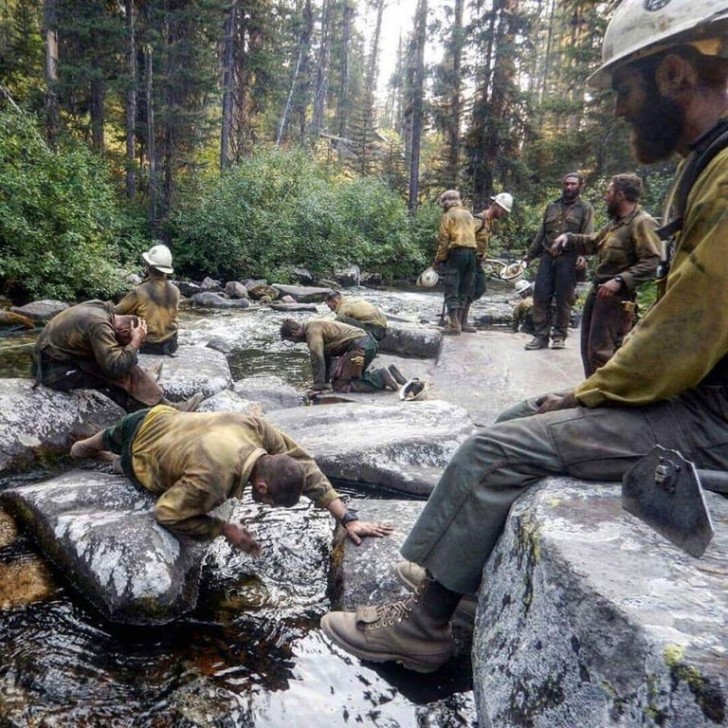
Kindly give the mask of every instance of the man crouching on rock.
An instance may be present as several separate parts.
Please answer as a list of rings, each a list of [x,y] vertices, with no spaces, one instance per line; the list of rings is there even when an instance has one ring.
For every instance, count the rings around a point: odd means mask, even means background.
[[[234,546],[254,556],[260,554],[260,547],[248,530],[209,514],[228,499],[241,497],[247,483],[251,486],[253,500],[266,505],[288,507],[296,505],[302,492],[319,507],[325,507],[345,529],[349,538],[358,545],[365,536],[387,536],[392,530],[390,525],[361,521],[350,511],[311,457],[295,441],[259,417],[228,412],[210,413],[184,413],[164,404],[127,415],[115,425],[72,445],[71,456],[78,459],[93,458],[110,451],[119,455],[122,472],[138,487],[159,494],[154,510],[157,522],[175,534],[210,541],[221,534]]]

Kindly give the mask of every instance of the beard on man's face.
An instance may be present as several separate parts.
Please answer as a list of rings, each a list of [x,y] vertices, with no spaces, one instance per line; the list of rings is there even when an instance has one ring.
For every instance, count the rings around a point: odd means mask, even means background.
[[[629,118],[628,121],[632,127],[631,144],[635,156],[640,163],[647,164],[659,161],[668,158],[676,149],[679,141],[683,135],[685,124],[683,109],[673,100],[662,96],[655,90],[654,94],[648,94],[648,101],[639,112]]]

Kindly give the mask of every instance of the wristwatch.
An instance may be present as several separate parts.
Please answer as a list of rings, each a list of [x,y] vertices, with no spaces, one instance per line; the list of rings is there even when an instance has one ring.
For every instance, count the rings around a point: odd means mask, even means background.
[[[340,522],[342,526],[346,527],[349,523],[354,521],[359,520],[358,516],[354,510],[348,509],[342,517],[341,516]]]
[[[620,290],[624,289],[626,286],[625,282],[622,276],[618,275],[612,279],[620,284]]]

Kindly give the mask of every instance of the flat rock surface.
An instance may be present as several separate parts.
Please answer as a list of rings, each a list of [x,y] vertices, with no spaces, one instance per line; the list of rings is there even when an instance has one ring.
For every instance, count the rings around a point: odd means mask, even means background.
[[[728,542],[728,499],[706,492],[716,534],[701,559],[691,557],[621,508],[621,485],[588,484],[568,478],[550,478],[517,501],[496,550],[486,566],[478,607],[473,654],[475,688],[481,725],[563,727],[582,726],[714,726],[728,719],[728,596],[726,587]]]

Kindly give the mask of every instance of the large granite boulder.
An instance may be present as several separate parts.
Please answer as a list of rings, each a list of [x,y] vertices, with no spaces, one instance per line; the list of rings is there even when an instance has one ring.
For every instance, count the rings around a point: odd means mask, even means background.
[[[474,685],[481,727],[529,726],[555,728],[618,726],[715,726],[728,721],[728,595],[725,564],[728,553],[728,499],[706,492],[716,534],[700,560],[689,556],[621,508],[621,486],[588,484],[567,478],[551,478],[516,501],[499,544],[484,569],[473,648]]]
[[[190,297],[190,302],[195,305],[206,308],[233,309],[247,309],[250,305],[250,301],[246,298],[240,298],[232,299],[224,297],[222,294],[212,291],[204,291],[196,294]]]
[[[280,378],[274,375],[263,375],[246,378],[235,382],[233,386],[234,392],[243,399],[259,402],[264,413],[279,409],[295,408],[303,404],[303,396],[293,387]]]
[[[161,360],[163,364],[159,383],[162,387],[167,398],[173,401],[186,399],[200,391],[207,398],[219,392],[232,387],[232,377],[227,359],[223,353],[207,347],[180,346],[175,357],[142,354],[138,357],[140,365],[145,368],[158,364]]]
[[[49,299],[34,301],[19,307],[12,307],[11,311],[26,317],[36,322],[47,322],[61,311],[69,307],[69,304],[61,301]]]
[[[396,490],[419,495],[429,494],[445,466],[461,443],[473,430],[472,422],[464,409],[443,401],[402,402],[395,400],[395,404],[362,404],[346,403],[274,411],[269,413],[268,419],[293,438],[315,457],[318,464],[327,476],[351,482]]]
[[[331,288],[277,284],[272,285],[278,291],[281,296],[290,295],[296,302],[303,303],[315,303],[324,301],[327,295],[331,292]]]
[[[442,345],[442,333],[436,329],[419,327],[393,326],[389,324],[386,335],[379,345],[379,350],[383,353],[389,353],[404,357],[430,358],[437,359]]]
[[[104,395],[92,390],[78,390],[71,393],[63,393],[41,386],[34,388],[31,380],[15,378],[11,379],[0,379],[0,472],[21,467],[53,453],[65,453],[76,440],[86,437],[115,422],[124,415],[124,410]]]
[[[240,617],[244,610],[269,608],[291,616],[324,612],[334,523],[327,511],[317,509],[305,498],[291,510],[259,506],[246,496],[245,501],[228,501],[216,511],[227,520],[244,521],[262,546],[262,555],[258,560],[234,549],[221,537],[206,545],[176,537],[156,523],[153,514],[154,495],[137,490],[124,477],[93,470],[76,470],[44,482],[7,489],[0,494],[0,502],[18,518],[70,583],[110,621],[139,625],[164,624],[194,609],[197,616],[225,621]]]

